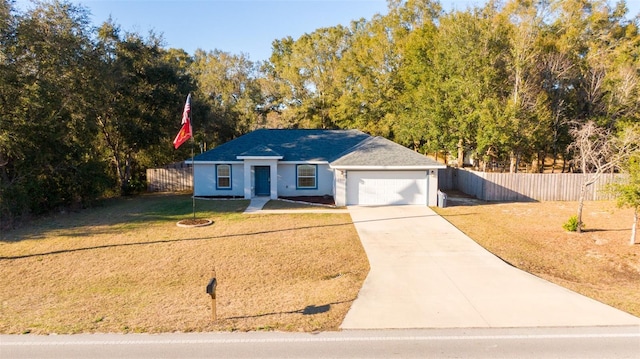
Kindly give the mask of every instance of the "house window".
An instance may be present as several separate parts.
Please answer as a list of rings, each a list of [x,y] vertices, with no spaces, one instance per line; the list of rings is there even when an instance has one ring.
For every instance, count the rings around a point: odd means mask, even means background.
[[[297,189],[317,189],[317,165],[297,165],[296,169],[297,175]]]
[[[217,183],[216,185],[217,189],[231,189],[231,166],[222,164],[216,166],[216,171]]]

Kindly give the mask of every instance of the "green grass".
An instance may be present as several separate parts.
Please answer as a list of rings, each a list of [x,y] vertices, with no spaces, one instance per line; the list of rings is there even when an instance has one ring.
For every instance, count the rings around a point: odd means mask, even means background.
[[[108,199],[98,203],[92,208],[73,213],[61,213],[40,218],[15,230],[3,232],[0,240],[7,241],[13,241],[40,237],[45,233],[51,234],[60,233],[71,236],[75,234],[82,236],[87,234],[83,229],[99,226],[108,226],[110,232],[131,230],[154,223],[163,223],[185,219],[192,218],[193,214],[192,197],[188,195],[148,194],[143,196]],[[248,205],[249,200],[222,200],[218,201],[204,200],[196,200],[196,218],[214,218],[219,217],[232,218],[241,214]]]

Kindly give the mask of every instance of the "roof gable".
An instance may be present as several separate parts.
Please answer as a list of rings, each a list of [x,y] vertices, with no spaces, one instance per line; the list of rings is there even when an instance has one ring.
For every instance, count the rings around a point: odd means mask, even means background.
[[[243,157],[278,157],[282,158],[282,155],[276,152],[270,148],[261,144],[250,149],[249,150],[238,155],[238,158]]]
[[[331,167],[410,167],[437,168],[445,166],[418,153],[385,138],[381,137],[370,137],[345,153],[337,159],[331,163]]]

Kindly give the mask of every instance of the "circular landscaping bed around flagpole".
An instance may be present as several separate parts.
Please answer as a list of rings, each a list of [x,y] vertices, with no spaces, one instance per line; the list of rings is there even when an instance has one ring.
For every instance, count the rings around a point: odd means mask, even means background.
[[[186,228],[201,227],[208,226],[213,224],[213,221],[208,219],[185,219],[178,222],[177,221],[177,226]]]

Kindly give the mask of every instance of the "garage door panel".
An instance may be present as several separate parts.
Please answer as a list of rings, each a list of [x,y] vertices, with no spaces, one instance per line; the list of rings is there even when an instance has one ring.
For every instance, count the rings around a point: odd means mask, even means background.
[[[426,205],[427,195],[427,175],[426,171],[349,171],[347,178],[347,205],[376,205],[413,204]]]

